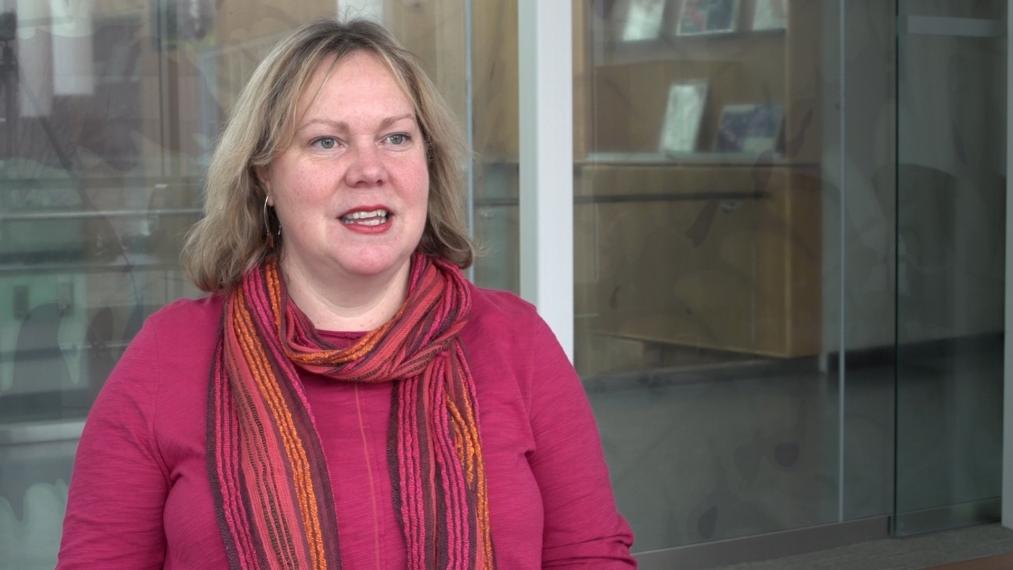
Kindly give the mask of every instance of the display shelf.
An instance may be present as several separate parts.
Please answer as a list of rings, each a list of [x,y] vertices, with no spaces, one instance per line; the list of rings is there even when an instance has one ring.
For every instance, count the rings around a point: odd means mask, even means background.
[[[0,422],[0,446],[7,446],[70,441],[75,443],[79,438],[85,423],[83,418],[76,419],[36,420],[12,422]]]
[[[178,260],[168,260],[160,256],[145,254],[118,255],[114,261],[74,261],[47,263],[0,263],[0,275],[30,275],[46,273],[69,273],[77,274],[100,273],[122,273],[126,271],[147,270],[153,271],[180,272]]]
[[[577,247],[576,265],[583,284],[578,289],[576,311],[598,315],[585,325],[590,332],[626,338],[649,338],[674,344],[781,357],[813,355],[820,350],[821,241],[819,179],[814,170],[788,166],[766,169],[766,181],[757,183],[755,169],[722,167],[662,167],[645,165],[634,168],[599,167],[583,170],[577,179],[574,213],[578,244],[609,244],[608,248]],[[611,201],[592,195],[607,189]]]
[[[675,154],[667,154],[659,152],[588,152],[583,159],[574,160],[577,167],[604,166],[631,166],[654,165],[668,166],[693,165],[703,165],[712,166],[717,164],[735,167],[772,167],[799,164],[782,156],[764,153],[745,153],[699,152]]]
[[[201,208],[162,208],[158,209],[101,210],[93,211],[22,211],[15,213],[0,213],[0,223],[8,221],[38,221],[61,220],[76,220],[102,218],[127,217],[190,216],[196,218],[203,214]]]
[[[597,65],[601,66],[670,61],[675,60],[693,62],[720,62],[762,55],[764,51],[773,56],[783,49],[786,32],[783,30],[746,31],[723,34],[692,36],[676,36],[668,35],[656,39],[628,42],[613,40],[607,44],[600,45],[598,49]]]
[[[821,161],[822,156],[819,30],[799,26],[753,32],[740,23],[733,33],[680,37],[669,32],[647,41],[621,42],[615,31],[615,14],[581,11],[590,23],[576,40],[575,143],[575,205],[577,288],[577,313],[596,315],[580,322],[586,350],[609,352],[608,340],[685,346],[782,358],[816,355],[821,347]],[[663,125],[681,125],[667,118],[671,85],[705,84],[702,107],[696,111],[700,129],[691,151],[673,153],[661,151]],[[777,127],[745,152],[719,152],[718,131],[736,126],[722,115],[728,108],[751,106],[778,108]],[[790,22],[820,22],[818,3],[790,2]],[[672,30],[671,14],[681,3],[669,2],[663,29]]]

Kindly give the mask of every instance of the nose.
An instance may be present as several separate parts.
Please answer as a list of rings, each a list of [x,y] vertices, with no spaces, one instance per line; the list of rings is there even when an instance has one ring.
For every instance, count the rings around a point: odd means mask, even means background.
[[[369,187],[383,184],[386,180],[387,174],[380,149],[371,143],[355,144],[350,150],[350,163],[345,173],[346,183],[351,187]]]

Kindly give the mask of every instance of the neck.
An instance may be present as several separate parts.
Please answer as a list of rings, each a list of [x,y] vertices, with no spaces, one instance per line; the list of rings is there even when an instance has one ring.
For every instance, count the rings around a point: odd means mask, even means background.
[[[387,273],[364,277],[360,276],[351,277],[337,272],[310,271],[303,265],[283,256],[281,266],[289,297],[310,320],[317,329],[337,331],[367,331],[375,329],[389,320],[396,314],[405,298],[410,268],[409,262]]]

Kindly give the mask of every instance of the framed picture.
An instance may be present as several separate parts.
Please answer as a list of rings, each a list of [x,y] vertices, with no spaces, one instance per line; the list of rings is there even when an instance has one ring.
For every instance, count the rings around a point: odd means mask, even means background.
[[[789,0],[754,0],[754,7],[752,21],[752,29],[756,31],[781,30],[787,29],[788,23],[787,5]]]
[[[676,31],[676,35],[683,36],[728,33],[735,31],[738,14],[738,0],[684,0],[680,10]]]
[[[218,3],[211,0],[190,0],[186,2],[157,2],[158,7],[154,12],[153,29],[159,31],[152,36],[156,49],[175,49],[186,43],[197,43],[203,40],[213,33]]]
[[[666,0],[629,0],[623,24],[621,38],[625,42],[632,42],[658,39],[661,31]]]
[[[702,118],[706,104],[708,85],[705,80],[672,83],[669,89],[666,108],[659,141],[659,151],[668,155],[690,153],[697,150],[697,142]]]
[[[769,151],[775,153],[779,151],[779,142],[783,119],[783,109],[780,105],[770,104],[737,104],[725,106],[722,110],[714,150],[721,152],[734,152],[755,154]]]

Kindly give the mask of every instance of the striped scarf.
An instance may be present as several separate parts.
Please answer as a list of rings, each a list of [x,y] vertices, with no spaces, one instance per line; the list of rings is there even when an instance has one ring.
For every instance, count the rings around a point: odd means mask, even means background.
[[[409,569],[494,569],[485,473],[478,431],[475,386],[457,336],[470,309],[470,295],[460,270],[447,262],[418,254],[413,257],[406,301],[393,319],[346,348],[337,350],[318,335],[309,320],[289,300],[276,262],[268,262],[247,273],[225,302],[222,327],[213,367],[208,404],[207,455],[218,521],[231,569],[340,569],[337,522],[326,461],[299,376],[299,369],[326,375],[335,381],[373,383],[394,381],[388,443],[388,465],[393,486],[392,506],[402,527]]]

